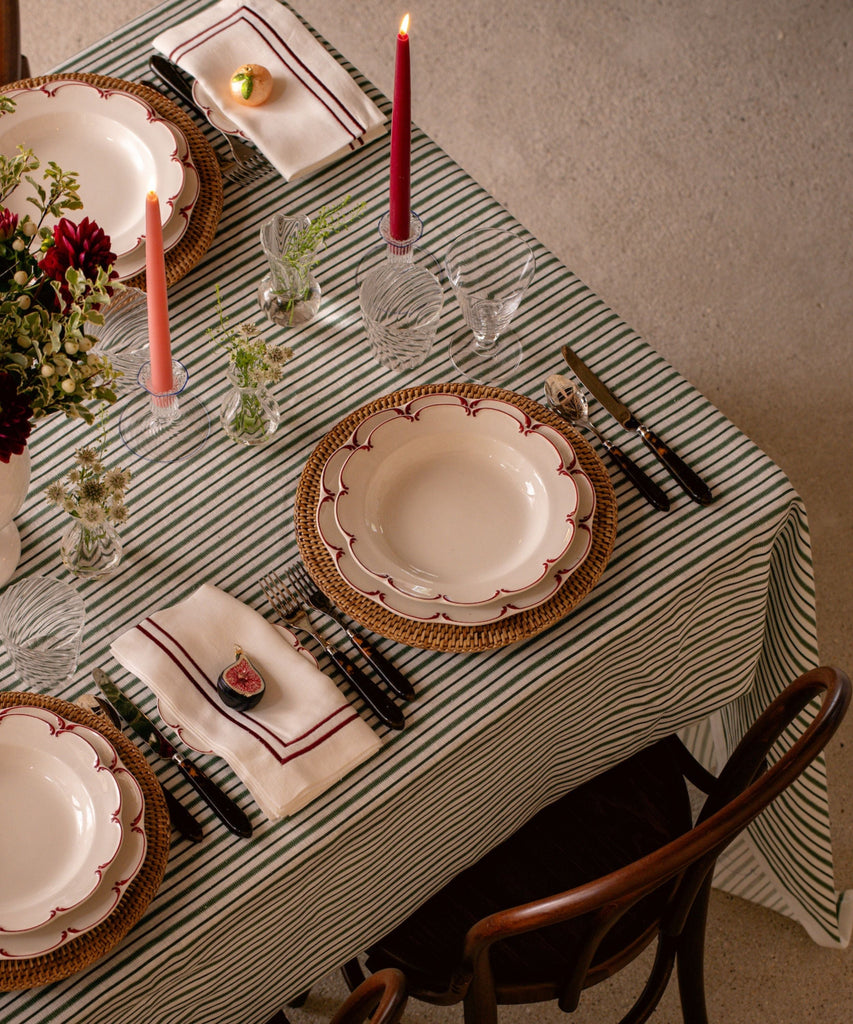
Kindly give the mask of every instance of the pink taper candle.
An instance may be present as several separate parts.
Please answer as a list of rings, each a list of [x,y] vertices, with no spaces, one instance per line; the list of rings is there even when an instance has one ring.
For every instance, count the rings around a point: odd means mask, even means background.
[[[404,241],[409,237],[410,225],[411,98],[409,42],[408,31],[409,15],[406,14],[402,21],[397,40],[391,135],[389,228],[391,236],[395,241]]]
[[[146,231],[145,238],[146,260],[146,283],[149,343],[149,354],[151,374],[149,388],[154,393],[164,394],[172,391],[172,362],[162,228],[158,196],[154,191],[149,191],[146,200]]]

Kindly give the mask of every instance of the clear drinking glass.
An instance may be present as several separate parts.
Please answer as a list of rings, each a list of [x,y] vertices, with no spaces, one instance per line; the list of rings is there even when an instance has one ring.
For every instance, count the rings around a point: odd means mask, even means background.
[[[534,276],[535,258],[529,245],[513,232],[500,228],[480,228],[464,233],[451,245],[445,257],[445,272],[461,308],[466,327],[451,340],[450,353],[454,366],[467,377],[480,383],[500,384],[521,363],[522,343],[509,328],[515,313]]]
[[[105,310],[103,323],[87,325],[87,334],[95,339],[94,352],[106,356],[115,370],[119,371],[121,375],[116,382],[115,390],[119,392],[133,391],[136,387],[138,375],[143,364],[148,360],[149,348],[147,297],[144,290],[128,287],[112,298]]]
[[[7,588],[0,598],[0,633],[13,666],[24,683],[35,687],[60,688],[76,670],[85,619],[85,606],[82,598],[73,587],[57,579],[32,575]]]

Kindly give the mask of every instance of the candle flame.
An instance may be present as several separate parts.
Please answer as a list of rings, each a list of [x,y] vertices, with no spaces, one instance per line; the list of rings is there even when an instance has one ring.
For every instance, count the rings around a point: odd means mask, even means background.
[[[407,13],[403,18],[400,25],[399,34],[402,36],[407,35],[408,31],[409,23],[409,14]]]

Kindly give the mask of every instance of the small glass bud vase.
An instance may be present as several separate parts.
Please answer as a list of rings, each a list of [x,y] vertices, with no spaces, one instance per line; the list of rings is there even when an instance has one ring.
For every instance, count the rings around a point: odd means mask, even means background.
[[[220,412],[220,422],[226,434],[235,441],[246,446],[259,446],[268,442],[277,430],[280,420],[280,411],[277,401],[265,383],[247,384],[246,375],[229,366],[227,373],[231,388],[223,401]]]
[[[321,288],[312,270],[316,260],[317,248],[306,248],[299,238],[311,222],[307,215],[291,216],[277,213],[260,227],[260,243],[269,264],[269,272],[261,281],[258,290],[258,303],[265,316],[276,325],[284,327],[299,327],[312,320],[319,310],[321,299]]]
[[[94,526],[85,525],[80,519],[74,518],[62,535],[60,543],[60,553],[63,564],[74,575],[83,579],[101,580],[110,577],[118,569],[122,556],[123,546],[117,530],[112,524],[105,522]]]

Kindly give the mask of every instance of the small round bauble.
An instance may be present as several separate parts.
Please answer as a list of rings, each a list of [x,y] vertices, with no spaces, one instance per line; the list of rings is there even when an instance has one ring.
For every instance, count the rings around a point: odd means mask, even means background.
[[[234,72],[230,79],[230,86],[233,98],[240,103],[250,106],[259,106],[268,100],[272,92],[273,82],[272,76],[268,69],[262,65],[249,63],[243,65]]]

